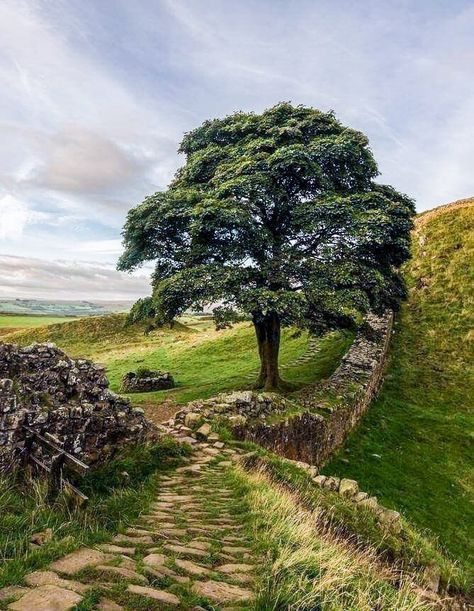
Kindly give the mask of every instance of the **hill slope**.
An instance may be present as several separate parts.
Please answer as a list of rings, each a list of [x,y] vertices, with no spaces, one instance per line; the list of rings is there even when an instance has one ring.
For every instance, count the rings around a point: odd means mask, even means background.
[[[378,496],[382,503],[399,509],[420,527],[432,530],[448,550],[468,563],[474,556],[474,524],[472,456],[473,406],[474,392],[472,371],[474,242],[474,198],[424,213],[418,217],[413,238],[413,258],[406,267],[405,272],[410,292],[408,301],[399,315],[392,344],[391,360],[382,392],[342,452],[327,466],[326,471],[359,480],[363,488]]]

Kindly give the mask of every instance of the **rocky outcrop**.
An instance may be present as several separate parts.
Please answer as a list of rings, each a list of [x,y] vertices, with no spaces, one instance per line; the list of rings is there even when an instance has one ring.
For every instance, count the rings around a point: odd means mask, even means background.
[[[175,388],[175,382],[172,376],[169,372],[154,371],[150,370],[142,374],[142,373],[129,372],[124,375],[122,381],[122,388],[123,392],[149,392]]]
[[[144,438],[150,430],[141,410],[132,409],[128,400],[115,394],[108,389],[108,382],[103,368],[87,360],[70,358],[53,344],[35,344],[24,349],[14,344],[0,344],[0,470],[8,468],[14,463],[25,437],[24,424],[37,431],[51,434],[64,449],[86,461],[92,463],[111,455],[119,445]]]

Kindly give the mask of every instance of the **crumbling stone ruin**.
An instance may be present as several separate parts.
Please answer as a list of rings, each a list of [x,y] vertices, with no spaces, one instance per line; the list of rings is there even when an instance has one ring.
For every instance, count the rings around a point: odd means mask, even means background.
[[[173,388],[175,387],[175,382],[172,375],[168,372],[155,371],[151,370],[147,370],[142,372],[129,372],[124,375],[122,381],[122,388],[123,392],[147,392],[163,390]]]
[[[63,449],[89,463],[93,463],[112,455],[119,445],[144,439],[150,431],[150,426],[143,416],[142,410],[132,408],[128,400],[115,394],[108,389],[108,382],[103,368],[85,359],[71,359],[53,344],[36,344],[23,348],[13,344],[0,343],[0,471],[8,468],[14,464],[25,438],[25,425],[40,433],[52,435]]]

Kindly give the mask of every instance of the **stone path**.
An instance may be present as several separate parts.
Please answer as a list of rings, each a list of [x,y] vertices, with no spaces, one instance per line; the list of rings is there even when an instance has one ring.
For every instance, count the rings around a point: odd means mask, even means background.
[[[111,542],[92,549],[80,549],[52,563],[49,567],[26,575],[27,588],[10,587],[0,591],[0,600],[11,597],[12,601],[6,608],[19,611],[67,611],[88,600],[87,609],[110,611],[145,609],[249,609],[252,600],[257,561],[245,529],[245,514],[233,490],[226,483],[226,472],[238,458],[239,450],[227,449],[222,442],[199,443],[194,440],[194,451],[191,459],[170,476],[161,478],[157,496],[148,513],[143,515],[123,533],[115,536]]]

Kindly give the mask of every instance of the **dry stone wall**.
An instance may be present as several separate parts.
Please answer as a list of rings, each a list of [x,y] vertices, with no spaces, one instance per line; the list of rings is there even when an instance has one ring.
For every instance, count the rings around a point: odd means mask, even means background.
[[[53,344],[36,344],[23,348],[13,344],[1,343],[0,348],[0,471],[7,469],[14,464],[25,438],[24,424],[41,433],[46,432],[55,437],[64,449],[90,463],[95,462],[112,454],[118,445],[142,439],[151,431],[142,411],[132,408],[128,400],[115,394],[108,389],[108,382],[103,368],[87,360],[70,358]]]
[[[369,315],[359,331],[353,344],[343,359],[341,364],[327,382],[307,388],[295,399],[305,407],[298,413],[275,423],[268,423],[264,420],[242,423],[234,428],[234,433],[238,439],[253,441],[290,459],[304,461],[313,465],[321,466],[343,443],[349,432],[357,423],[375,396],[380,386],[386,361],[393,322],[393,312],[387,312],[381,316]]]

